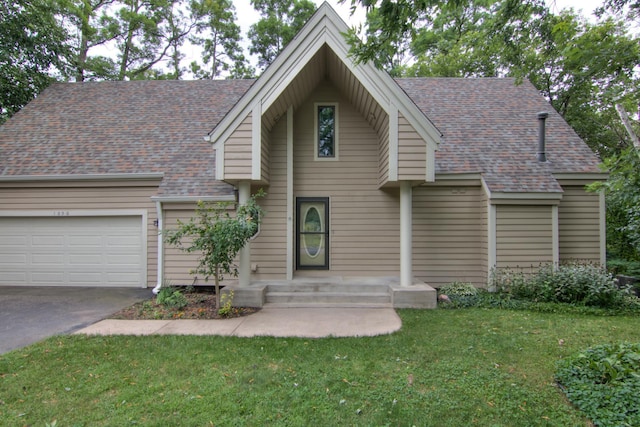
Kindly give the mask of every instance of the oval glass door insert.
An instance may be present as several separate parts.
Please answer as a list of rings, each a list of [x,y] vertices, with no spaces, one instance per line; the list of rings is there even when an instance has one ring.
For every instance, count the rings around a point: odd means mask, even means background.
[[[321,252],[324,236],[322,233],[323,229],[322,218],[318,210],[315,206],[310,206],[305,213],[303,221],[303,232],[318,233],[320,234],[302,234],[302,239],[303,247],[307,256],[314,258],[318,256]]]

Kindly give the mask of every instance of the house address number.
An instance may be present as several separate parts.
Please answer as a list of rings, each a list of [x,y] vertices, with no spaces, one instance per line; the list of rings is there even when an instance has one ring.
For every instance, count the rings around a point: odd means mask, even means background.
[[[54,211],[53,214],[55,216],[70,216],[70,211]]]

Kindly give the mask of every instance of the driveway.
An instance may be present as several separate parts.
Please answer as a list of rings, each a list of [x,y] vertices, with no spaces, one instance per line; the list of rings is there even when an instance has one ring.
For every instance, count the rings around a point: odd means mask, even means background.
[[[138,301],[150,298],[152,294],[151,288],[93,288],[71,287],[10,287],[0,287],[0,354],[28,345],[57,334],[67,334],[90,325]]]

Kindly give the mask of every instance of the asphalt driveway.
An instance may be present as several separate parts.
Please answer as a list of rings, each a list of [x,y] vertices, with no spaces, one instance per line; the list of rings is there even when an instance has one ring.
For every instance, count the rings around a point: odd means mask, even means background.
[[[152,294],[151,288],[93,288],[71,287],[10,287],[0,287],[0,354],[28,345],[57,334],[68,334],[92,324],[138,301],[150,298]]]

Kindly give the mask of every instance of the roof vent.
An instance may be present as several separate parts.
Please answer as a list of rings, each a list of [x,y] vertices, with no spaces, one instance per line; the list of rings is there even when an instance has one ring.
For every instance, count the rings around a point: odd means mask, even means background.
[[[540,162],[547,162],[546,153],[546,137],[545,122],[549,114],[546,112],[539,112],[537,115],[539,124],[538,145],[537,160]]]

